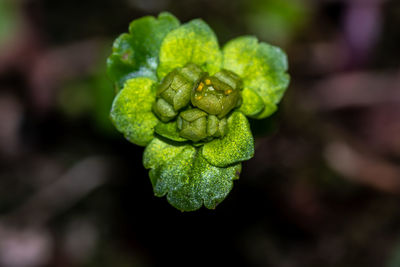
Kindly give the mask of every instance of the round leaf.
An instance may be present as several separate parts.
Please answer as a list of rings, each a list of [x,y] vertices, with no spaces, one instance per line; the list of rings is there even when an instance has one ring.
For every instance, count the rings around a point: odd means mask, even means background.
[[[246,115],[250,117],[255,116],[263,111],[265,106],[262,98],[256,93],[253,90],[246,88],[242,91],[242,97],[243,101],[239,109],[242,112]]]
[[[145,149],[143,156],[143,164],[145,168],[156,168],[162,165],[168,163],[172,159],[182,152],[185,148],[190,147],[190,145],[182,145],[180,146],[172,144],[167,143],[156,137],[148,144],[148,145]]]
[[[228,128],[227,135],[220,139],[215,139],[203,145],[202,153],[205,159],[214,166],[223,167],[243,161],[252,158],[254,154],[254,140],[250,128],[249,123],[243,113],[237,111],[232,113],[228,120]]]
[[[166,195],[169,203],[181,211],[191,211],[199,209],[204,204],[205,207],[212,209],[218,204],[223,201],[232,188],[234,180],[239,178],[241,167],[240,163],[229,167],[223,168],[217,167],[210,164],[204,159],[197,149],[190,145],[176,146],[167,143],[157,138],[155,138],[147,147],[144,154],[144,163],[146,168],[151,168],[149,175],[152,183],[155,195],[160,197]]]
[[[188,63],[193,63],[200,66],[211,74],[217,73],[221,66],[221,55],[217,39],[211,28],[203,21],[199,19],[191,21],[168,33],[162,43],[160,51],[160,64],[158,70],[158,77],[161,79],[175,68],[184,66]]]
[[[152,112],[152,105],[155,100],[155,88],[154,84],[155,82],[148,78],[135,78],[129,80],[125,83],[124,90],[121,90],[117,95],[114,100],[111,111],[111,119],[118,130],[123,133],[126,138],[133,143],[143,146],[147,145],[153,138],[154,128],[158,122],[157,117]]]
[[[225,168],[219,168],[210,164],[199,154],[194,159],[190,171],[186,173],[187,181],[186,183],[179,183],[176,188],[170,191],[167,196],[169,203],[178,209],[184,211],[191,211],[199,209],[204,204],[205,208],[213,209],[226,198],[233,186],[233,180],[238,179],[241,171],[241,163]],[[184,164],[180,165],[185,168]]]
[[[181,185],[187,184],[191,182],[191,169],[193,166],[193,161],[196,153],[196,149],[191,146],[187,146],[177,155],[173,159],[169,161],[165,164],[159,167],[155,171],[156,177],[154,177],[152,182],[154,194],[159,197],[161,197],[165,195],[175,191],[182,191],[178,190],[183,186]],[[196,202],[200,205],[192,204],[193,206],[197,207],[196,209],[200,208],[202,204],[200,198]],[[186,200],[192,201],[188,195]]]
[[[277,109],[276,106],[280,101],[289,83],[289,76],[286,72],[288,68],[287,58],[285,54],[280,48],[264,43],[259,43],[255,37],[250,37],[246,36],[237,38],[227,43],[223,49],[223,67],[236,73],[243,79],[244,88],[251,89],[261,97],[265,106],[264,110],[258,114],[252,114],[251,116],[259,119],[267,117]],[[244,99],[244,103],[251,101]]]
[[[136,77],[146,77],[157,80],[156,71],[158,64],[158,57],[161,43],[167,33],[179,26],[179,21],[171,14],[165,12],[160,14],[157,19],[151,16],[147,16],[133,21],[129,26],[130,33],[126,33],[117,38],[113,46],[112,54],[107,60],[109,76],[117,83],[118,90],[122,88],[125,82],[129,79]]]
[[[289,83],[289,78],[288,74],[284,73],[274,73],[270,75],[247,81],[246,85],[250,88],[257,88],[253,90],[263,99],[265,106],[264,110],[260,113],[254,116],[250,116],[253,118],[260,119],[267,117],[273,113],[277,110],[277,104],[282,97]]]

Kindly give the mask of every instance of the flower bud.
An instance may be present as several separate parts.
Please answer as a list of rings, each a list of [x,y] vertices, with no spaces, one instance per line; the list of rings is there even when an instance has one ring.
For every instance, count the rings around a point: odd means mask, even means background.
[[[222,118],[227,115],[230,111],[241,103],[241,95],[240,91],[242,87],[240,78],[235,74],[227,70],[223,70],[212,76],[206,76],[200,80],[196,88],[192,91],[191,100],[194,106],[210,114],[215,115],[219,118]]]
[[[192,109],[181,112],[177,120],[177,126],[180,131],[180,136],[195,142],[199,141],[207,137],[207,113],[198,109]]]
[[[227,122],[226,118],[224,118],[220,120],[214,115],[210,115],[208,116],[207,127],[207,135],[210,137],[222,137],[226,135],[227,131]]]
[[[226,117],[220,120],[214,115],[209,115],[205,112],[195,108],[181,112],[177,120],[177,126],[180,131],[180,136],[195,142],[205,139],[211,139],[214,137],[222,137],[226,134],[227,130],[227,122]]]
[[[178,114],[174,109],[172,105],[171,105],[166,101],[162,98],[158,98],[154,104],[153,105],[153,111],[163,122],[167,122],[171,120],[177,116]]]
[[[190,104],[191,92],[194,86],[201,77],[203,72],[197,65],[190,63],[181,68],[178,68],[168,74],[164,79],[160,85],[157,91],[157,96],[163,99],[171,105],[176,112]]]

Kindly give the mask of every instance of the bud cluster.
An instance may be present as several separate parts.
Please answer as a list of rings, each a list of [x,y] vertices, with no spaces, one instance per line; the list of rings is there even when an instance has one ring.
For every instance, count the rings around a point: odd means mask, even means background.
[[[227,133],[226,120],[226,115],[233,109],[241,105],[242,100],[241,95],[242,85],[241,80],[237,75],[230,71],[226,70],[222,70],[212,76],[205,72],[198,66],[191,62],[183,67],[175,69],[166,76],[158,87],[156,101],[153,106],[153,111],[162,122],[169,122],[176,118],[177,128],[181,137],[197,142],[210,140],[214,138],[222,137]]]

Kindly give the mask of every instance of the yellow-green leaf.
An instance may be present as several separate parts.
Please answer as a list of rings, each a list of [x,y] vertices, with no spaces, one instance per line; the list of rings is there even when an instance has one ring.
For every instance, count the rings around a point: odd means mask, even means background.
[[[242,78],[244,87],[252,90],[260,96],[264,103],[264,110],[257,114],[252,114],[251,117],[259,119],[267,117],[277,109],[276,105],[280,102],[284,92],[288,86],[290,78],[286,72],[288,68],[287,58],[285,54],[280,48],[264,43],[259,43],[256,37],[243,36],[235,39],[227,43],[223,49],[223,67],[236,73]],[[252,101],[244,99],[244,102],[250,103]]]
[[[123,133],[126,138],[133,143],[143,146],[147,145],[153,138],[154,134],[154,127],[157,125],[158,121],[157,117],[152,113],[152,105],[155,100],[155,82],[148,78],[134,78],[129,80],[125,84],[124,89],[119,92],[115,98],[112,107],[110,115],[115,126],[119,131]]]
[[[243,101],[239,109],[239,110],[245,114],[245,115],[250,117],[255,116],[263,111],[265,106],[262,98],[256,93],[253,90],[246,88],[242,91],[242,97]]]
[[[118,90],[122,88],[125,82],[129,79],[136,77],[146,77],[157,80],[156,70],[159,62],[159,52],[161,44],[166,34],[180,25],[179,21],[175,17],[169,13],[163,12],[157,18],[150,16],[143,17],[135,20],[130,24],[129,33],[125,33],[121,35],[115,40],[111,56],[107,59],[108,70],[109,76],[116,82]]]
[[[221,68],[221,54],[216,36],[210,27],[205,22],[200,19],[195,19],[168,33],[162,43],[160,51],[160,64],[157,71],[160,80],[177,67],[182,67],[188,63],[193,63],[203,68],[204,71],[208,71],[211,75],[215,73]]]
[[[148,144],[148,145],[145,149],[143,156],[143,164],[146,169],[151,168],[153,169],[165,164],[178,155],[184,149],[191,146],[186,144],[182,145],[170,144],[156,137]]]
[[[245,116],[240,111],[234,111],[228,119],[227,127],[228,127],[227,135],[220,139],[215,139],[205,144],[202,149],[202,155],[212,165],[220,167],[225,167],[252,158],[254,154],[254,140],[250,128],[249,123]]]
[[[187,181],[179,183],[168,193],[167,198],[170,204],[182,211],[191,211],[199,209],[204,204],[205,207],[209,209],[213,209],[226,198],[233,186],[233,180],[238,179],[241,171],[241,164],[239,163],[229,167],[223,168],[217,167],[209,164],[200,153],[195,156],[189,170],[181,181]],[[189,169],[184,163],[180,165],[184,169]]]
[[[144,164],[146,168],[151,168],[149,175],[153,186],[154,194],[160,197],[167,195],[167,199],[171,205],[182,211],[191,211],[199,209],[203,205],[211,210],[218,204],[223,201],[232,188],[234,180],[239,178],[241,167],[240,163],[224,168],[217,167],[210,164],[204,159],[198,149],[190,145],[183,145],[177,146],[155,138],[146,148],[144,154]]]

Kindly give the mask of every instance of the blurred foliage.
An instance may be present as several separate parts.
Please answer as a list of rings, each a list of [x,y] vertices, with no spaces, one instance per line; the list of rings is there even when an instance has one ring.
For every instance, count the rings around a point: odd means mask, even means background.
[[[309,21],[311,11],[307,0],[250,0],[245,2],[245,18],[250,32],[262,39],[271,42],[274,44],[284,45],[291,41],[306,25]]]
[[[17,2],[13,0],[1,0],[0,3],[0,46],[4,43],[12,38],[17,33],[17,29],[19,21],[19,18]]]
[[[111,122],[109,114],[115,93],[113,89],[114,86],[111,80],[106,73],[106,62],[99,62],[94,64],[96,65],[94,72],[80,78],[67,81],[63,84],[57,98],[58,105],[63,113],[72,120],[76,120],[82,118],[89,118],[93,125],[98,129],[100,133],[107,135],[116,136],[117,132]],[[98,56],[99,60],[103,60],[109,53],[109,47],[111,42],[104,42],[101,52],[102,56]]]

